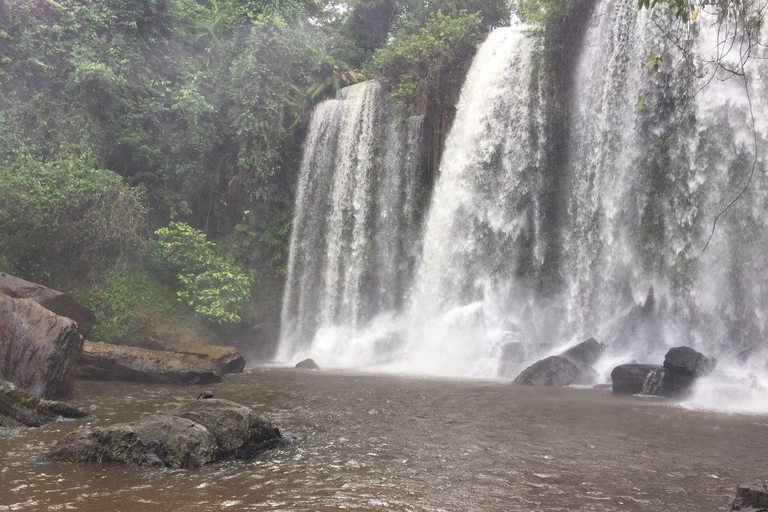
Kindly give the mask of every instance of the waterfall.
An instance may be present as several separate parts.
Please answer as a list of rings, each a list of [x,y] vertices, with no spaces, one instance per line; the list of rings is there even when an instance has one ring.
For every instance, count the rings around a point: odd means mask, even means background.
[[[314,111],[305,146],[298,186],[287,278],[282,310],[281,357],[287,358],[306,351],[324,351],[339,364],[344,362],[332,356],[350,351],[335,344],[348,342],[356,333],[378,316],[397,310],[402,304],[417,250],[419,217],[416,203],[423,173],[420,149],[421,118],[416,117],[403,121],[397,117],[391,104],[384,99],[380,83],[370,81],[343,89],[340,98],[323,102]],[[361,355],[345,354],[355,360]]]
[[[495,372],[485,366],[496,366],[503,334],[514,335],[518,320],[523,319],[529,289],[523,274],[532,275],[541,264],[541,249],[539,245],[541,169],[539,165],[543,103],[538,88],[538,71],[534,59],[537,41],[524,35],[525,27],[497,28],[480,48],[471,67],[463,89],[453,127],[447,139],[431,209],[426,220],[422,258],[409,311],[408,344],[403,355],[407,367],[433,373],[468,374]]]
[[[385,362],[389,370],[454,375],[513,376],[527,364],[593,335],[609,346],[597,368],[606,375],[614,365],[634,360],[659,364],[670,346],[690,345],[720,359],[723,372],[710,375],[692,403],[707,404],[716,380],[730,371],[737,351],[757,346],[746,380],[757,395],[768,390],[765,365],[768,313],[768,159],[768,53],[761,47],[745,69],[751,95],[744,87],[744,78],[699,61],[694,70],[664,34],[672,17],[662,8],[640,11],[635,0],[596,0],[581,44],[567,50],[575,61],[569,75],[571,95],[558,99],[549,84],[541,42],[522,25],[497,29],[481,45],[469,71],[444,149],[438,178],[420,236],[419,155],[420,118],[401,123],[395,121],[377,83],[367,83],[345,90],[341,98],[321,104],[315,112],[302,166],[283,316],[283,345],[349,367]],[[714,16],[704,11],[689,28],[699,56],[723,47]],[[705,253],[715,216],[743,190],[756,161],[757,170],[746,192],[721,220]],[[550,120],[568,118],[566,137],[554,138]],[[714,55],[710,60],[728,65],[737,55]],[[566,158],[551,158],[552,147]],[[559,257],[547,261],[553,246]],[[548,218],[556,209],[564,218]]]

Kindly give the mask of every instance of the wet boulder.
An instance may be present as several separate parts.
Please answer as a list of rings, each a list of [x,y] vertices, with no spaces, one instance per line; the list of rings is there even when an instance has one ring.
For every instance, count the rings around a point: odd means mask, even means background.
[[[768,512],[768,486],[761,483],[753,483],[738,486],[736,498],[733,502],[732,506],[732,510],[760,512]]]
[[[612,389],[614,393],[629,394],[640,394],[643,392],[645,383],[653,371],[660,371],[663,367],[660,365],[634,364],[626,364],[615,367],[611,373],[612,385]]]
[[[77,360],[82,350],[83,340],[78,331],[77,322],[54,313],[32,300],[11,297],[7,294],[0,293],[0,374],[0,378],[10,381],[22,388],[42,398],[50,399],[63,397],[70,393],[74,384]]]
[[[141,348],[86,341],[84,345],[78,368],[78,377],[91,380],[107,380],[175,384],[206,384],[220,382],[222,378],[222,371],[218,366],[206,360],[194,356],[164,351],[156,351]]]
[[[690,347],[682,346],[670,349],[667,353],[663,365],[665,369],[675,373],[689,375],[693,377],[699,377],[709,374],[717,366],[717,360],[706,356]]]
[[[509,341],[502,346],[498,372],[499,377],[513,377],[518,375],[524,364],[540,356],[553,348],[550,344],[538,343],[532,343],[524,341]]]
[[[573,361],[563,356],[551,356],[535,363],[523,371],[514,381],[518,384],[532,386],[554,386],[587,385],[594,384],[598,379],[598,373],[589,366],[579,362]]]
[[[81,463],[86,462],[110,462],[131,465],[180,469],[198,468],[212,462],[216,459],[217,447],[215,438],[207,428],[188,419],[161,414],[153,414],[131,423],[117,424],[101,428],[85,427],[69,434],[59,441],[43,459],[49,462]]]
[[[74,320],[77,324],[79,333],[87,338],[95,322],[95,316],[93,312],[68,295],[41,285],[24,280],[6,273],[0,273],[0,293],[11,297],[32,300],[57,315]]]
[[[297,363],[295,367],[299,369],[314,370],[320,370],[320,368],[317,364],[313,359],[309,358]]]
[[[560,355],[566,357],[572,361],[581,363],[590,366],[594,365],[602,356],[605,350],[605,344],[598,342],[595,338],[591,338],[575,346],[568,349]]]
[[[217,446],[217,459],[249,459],[267,450],[275,448],[281,444],[283,439],[278,428],[273,425],[249,408],[227,400],[216,399],[194,400],[169,412],[170,415],[188,419],[206,427],[215,438]]]
[[[7,381],[0,381],[0,427],[38,427],[61,418],[84,418],[89,414],[70,405],[60,402],[44,400],[26,391]]]

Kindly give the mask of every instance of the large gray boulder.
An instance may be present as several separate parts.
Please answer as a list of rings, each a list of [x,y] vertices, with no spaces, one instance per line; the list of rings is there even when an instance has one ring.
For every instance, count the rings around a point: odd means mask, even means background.
[[[279,429],[255,413],[252,409],[227,400],[215,399],[207,399],[189,402],[169,412],[170,415],[189,419],[206,427],[212,434],[216,440],[218,450],[216,459],[249,459],[266,450],[272,449],[280,445],[282,438]]]
[[[683,346],[670,349],[667,353],[663,364],[664,368],[673,372],[698,377],[706,375],[715,369],[718,360],[706,356],[692,348]]]
[[[762,483],[753,483],[751,484],[739,485],[737,491],[737,495],[732,505],[732,510],[759,512],[768,512],[768,486]]]
[[[131,465],[176,468],[195,468],[217,461],[233,459],[249,459],[267,450],[277,448],[283,444],[283,437],[278,429],[249,408],[226,400],[209,399],[193,401],[166,413],[147,415],[135,422],[118,424],[102,428],[83,428],[62,438],[43,459],[50,462],[111,462]]]
[[[190,355],[96,342],[85,341],[78,367],[78,377],[91,380],[105,380],[176,384],[206,384],[220,382],[222,378],[222,371],[217,365],[207,360]]]
[[[132,465],[181,469],[197,468],[214,461],[217,453],[217,445],[214,437],[204,426],[187,419],[161,414],[148,415],[136,422],[112,425],[104,428],[83,428],[69,434],[59,441],[43,459],[47,461],[75,463],[90,462],[111,462]]]
[[[0,293],[16,298],[22,298],[31,300],[58,315],[74,320],[78,325],[79,333],[85,337],[89,335],[96,320],[93,312],[66,294],[46,287],[42,285],[30,282],[6,273],[0,273]]]
[[[0,292],[0,378],[7,380],[40,397],[48,399],[65,397],[73,388],[77,360],[82,350],[83,340],[78,331],[76,323],[71,319],[59,316],[32,300],[14,298]]]
[[[651,373],[660,371],[663,367],[660,365],[634,364],[619,365],[611,372],[612,388],[614,393],[629,394],[641,394],[644,390],[644,386]]]
[[[595,338],[591,338],[567,350],[559,355],[566,357],[572,361],[581,363],[592,367],[602,356],[605,350],[605,344],[598,342]]]
[[[38,427],[61,418],[86,418],[87,413],[65,403],[40,399],[36,396],[7,381],[0,381],[0,427]]]
[[[598,379],[598,373],[589,366],[569,359],[563,356],[551,356],[535,363],[526,369],[513,381],[518,384],[532,386],[554,386],[587,385],[594,384]]]

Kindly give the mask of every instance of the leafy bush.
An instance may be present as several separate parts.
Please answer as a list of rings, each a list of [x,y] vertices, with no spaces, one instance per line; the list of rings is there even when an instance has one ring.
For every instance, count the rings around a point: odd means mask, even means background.
[[[433,92],[440,84],[444,75],[457,69],[463,70],[463,64],[474,55],[477,45],[483,37],[482,19],[479,13],[469,14],[464,10],[453,16],[447,16],[439,12],[423,24],[412,23],[396,32],[390,44],[378,50],[373,56],[372,67],[373,74],[383,77],[392,88],[391,96],[404,111],[423,112],[428,99],[434,96]]]
[[[97,267],[113,263],[127,253],[140,251],[147,212],[141,190],[125,185],[121,177],[112,171],[95,168],[85,159],[69,158],[46,162],[22,157],[12,164],[0,165],[0,252],[22,273],[39,278],[49,272],[64,269],[69,273],[85,272]]]
[[[142,327],[139,321],[139,313],[143,311],[166,318],[174,318],[180,316],[179,307],[173,289],[163,284],[144,269],[129,267],[115,269],[106,274],[104,286],[96,290],[80,290],[73,293],[79,298],[84,297],[83,302],[95,313],[96,321],[91,335],[94,340],[129,345],[144,345]]]
[[[157,230],[158,243],[157,260],[175,276],[181,289],[178,293],[178,298],[194,309],[199,316],[216,323],[236,323],[241,321],[240,315],[250,299],[250,290],[251,278],[235,265],[216,253],[214,244],[206,239],[205,234],[184,223],[173,222],[167,227]]]

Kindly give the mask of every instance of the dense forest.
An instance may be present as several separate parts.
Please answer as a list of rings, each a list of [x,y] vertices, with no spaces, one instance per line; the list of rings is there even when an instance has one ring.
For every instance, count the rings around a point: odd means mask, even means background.
[[[313,0],[112,0],[89,2],[74,0],[3,0],[0,9],[0,269],[65,290],[89,305],[98,315],[96,339],[141,345],[141,312],[161,315],[224,334],[274,335],[287,256],[294,191],[304,133],[313,106],[346,86],[370,78],[381,78],[404,115],[436,110],[436,158],[467,68],[480,41],[490,29],[509,23],[510,10],[504,0],[455,1],[367,0],[340,2]]]

